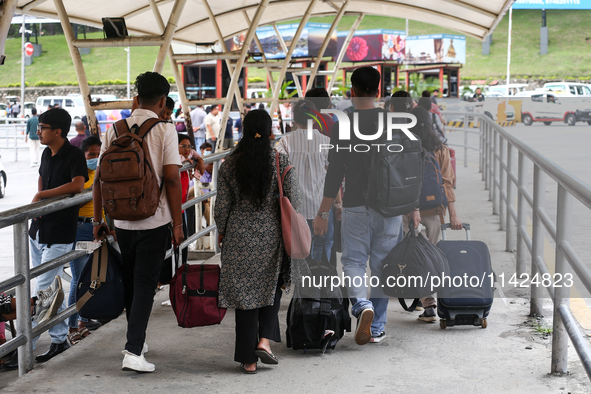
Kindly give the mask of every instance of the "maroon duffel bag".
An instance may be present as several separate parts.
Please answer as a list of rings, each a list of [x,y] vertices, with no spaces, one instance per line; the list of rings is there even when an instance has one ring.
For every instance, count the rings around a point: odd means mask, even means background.
[[[226,309],[218,307],[218,295],[220,271],[219,265],[207,264],[202,264],[194,265],[184,264],[177,271],[170,283],[170,300],[178,322],[178,326],[186,328],[211,325],[220,324],[226,313]]]

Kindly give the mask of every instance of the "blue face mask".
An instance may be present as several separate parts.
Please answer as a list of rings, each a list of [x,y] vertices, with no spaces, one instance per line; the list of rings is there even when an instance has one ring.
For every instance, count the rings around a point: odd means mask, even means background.
[[[203,152],[203,156],[207,156],[211,154],[213,152],[209,151],[207,151],[207,150]]]
[[[87,167],[88,169],[93,171],[96,170],[98,162],[98,158],[94,158],[86,161],[87,163]]]

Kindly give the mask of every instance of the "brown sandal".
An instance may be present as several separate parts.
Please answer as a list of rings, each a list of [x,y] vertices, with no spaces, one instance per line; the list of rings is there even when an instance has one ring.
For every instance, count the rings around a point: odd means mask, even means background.
[[[72,345],[74,345],[78,343],[83,339],[87,337],[90,333],[87,328],[84,327],[75,332],[70,333],[68,334],[68,338],[70,341]]]

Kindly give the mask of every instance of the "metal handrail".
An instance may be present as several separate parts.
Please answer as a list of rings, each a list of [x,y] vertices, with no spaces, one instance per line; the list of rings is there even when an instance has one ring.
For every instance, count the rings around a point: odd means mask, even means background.
[[[92,190],[85,190],[79,194],[59,196],[5,211],[0,213],[0,229],[9,226],[14,226],[15,252],[15,275],[0,283],[0,292],[16,288],[17,308],[17,315],[20,317],[17,322],[17,336],[4,344],[0,346],[0,357],[20,347],[24,348],[19,352],[19,377],[33,369],[32,339],[46,331],[51,327],[68,318],[76,312],[74,306],[69,307],[46,322],[32,329],[31,320],[30,300],[31,294],[30,280],[42,274],[63,265],[74,259],[86,255],[85,251],[72,251],[65,254],[32,269],[29,267],[28,240],[28,220],[62,210],[74,206],[87,203],[92,200]],[[221,161],[231,154],[232,150],[227,150],[202,157],[205,164],[214,163],[212,178],[211,191],[188,201],[181,206],[183,210],[211,198],[212,202],[217,195],[216,182],[217,173]],[[213,239],[217,239],[217,227],[215,223],[187,237],[178,248],[182,250],[188,247],[194,241],[208,234],[213,233]],[[180,168],[180,172],[195,168],[196,164],[187,163]],[[166,251],[166,259],[173,254],[173,247]],[[219,247],[215,244],[215,252],[219,253]],[[277,140],[289,134],[278,135]]]
[[[469,113],[445,112],[446,114],[464,116],[465,142],[468,134],[466,118],[469,115],[479,119],[480,143],[479,168],[493,207],[493,215],[500,215],[500,230],[506,230],[506,251],[517,251],[516,272],[519,275],[526,272],[526,249],[531,255],[531,275],[540,274],[551,274],[544,259],[544,248],[545,230],[556,244],[555,253],[555,273],[563,275],[571,272],[571,268],[588,291],[591,291],[591,271],[584,263],[570,244],[571,237],[573,197],[591,210],[591,187],[569,173],[561,167],[506,131],[488,117],[479,114]],[[552,286],[545,287],[554,302],[551,373],[567,373],[568,338],[571,339],[587,374],[591,379],[591,351],[568,305],[569,288],[556,286],[552,280]],[[544,209],[545,195],[545,184],[544,173],[558,184],[557,219],[555,225]],[[543,289],[531,283],[530,313],[534,316],[542,316],[541,301]],[[526,179],[525,158],[529,159],[534,165],[534,190],[531,196],[525,185]],[[527,207],[532,208],[532,236],[529,235],[527,228]],[[518,152],[518,173],[516,177],[513,173],[513,148]],[[517,193],[518,205],[514,207],[515,193]],[[465,159],[468,147],[464,145]]]

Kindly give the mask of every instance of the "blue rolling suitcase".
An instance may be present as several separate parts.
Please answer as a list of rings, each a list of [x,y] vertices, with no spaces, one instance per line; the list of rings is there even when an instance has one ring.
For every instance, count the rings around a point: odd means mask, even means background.
[[[462,325],[469,325],[487,327],[487,318],[493,302],[494,283],[494,275],[491,264],[489,250],[486,244],[481,241],[470,240],[470,225],[464,222],[463,226],[466,231],[467,241],[454,241],[446,240],[445,229],[450,228],[450,224],[442,224],[442,239],[437,245],[447,257],[450,270],[448,277],[456,278],[455,282],[445,284],[438,293],[437,312],[440,319],[440,327],[444,329],[449,326]],[[457,278],[462,277],[461,285]]]

